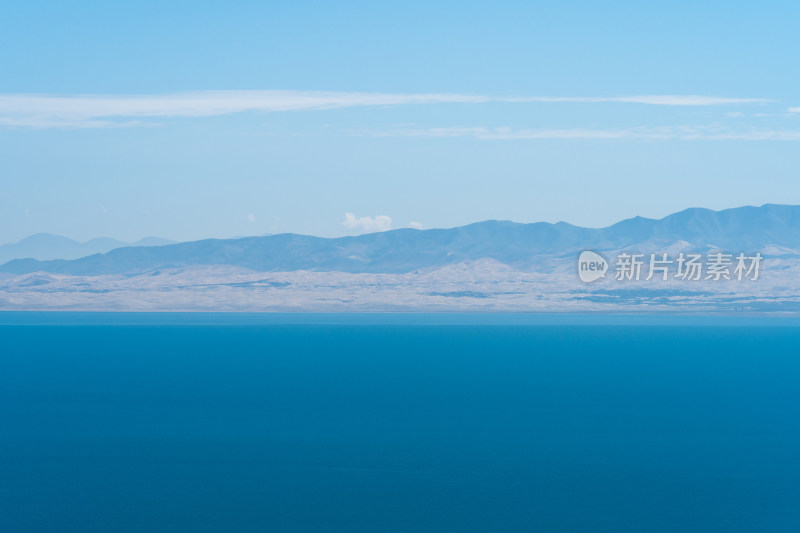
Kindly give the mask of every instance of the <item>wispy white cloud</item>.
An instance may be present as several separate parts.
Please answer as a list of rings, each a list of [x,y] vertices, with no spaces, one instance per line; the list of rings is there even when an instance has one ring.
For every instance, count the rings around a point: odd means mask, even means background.
[[[554,140],[562,139],[587,140],[596,139],[600,140],[627,139],[659,140],[771,140],[800,141],[800,130],[750,129],[737,131],[714,127],[668,126],[666,127],[643,127],[616,129],[573,128],[569,129],[514,129],[506,127],[489,128],[485,127],[450,127],[407,129],[362,132],[356,134],[377,137],[389,137],[393,136],[441,138],[452,137],[470,137],[483,140]]]
[[[408,227],[414,229],[423,229],[423,224],[417,221],[411,221],[410,223],[409,221]]]
[[[249,111],[270,112],[319,110],[352,107],[458,103],[473,104],[496,102],[519,103],[628,103],[669,106],[704,106],[761,103],[769,101],[764,99],[689,95],[652,95],[596,97],[497,96],[443,93],[409,94],[345,92],[249,90],[245,91],[204,91],[156,95],[57,95],[35,94],[0,94],[0,126],[31,128],[94,128],[128,126],[145,124],[142,119],[181,117],[209,117]]]
[[[392,220],[389,216],[383,215],[357,217],[355,214],[349,212],[344,214],[344,219],[341,223],[343,226],[352,231],[363,232],[375,232],[390,230],[392,225]]]
[[[800,113],[800,106],[796,107],[790,107],[788,110],[789,112],[794,113]]]
[[[401,129],[367,132],[368,136],[383,137],[401,136],[408,137],[473,137],[479,139],[610,139],[626,137],[630,135],[630,130],[611,130],[578,128],[574,129],[514,129],[507,127],[488,128],[484,127],[433,127],[435,128]]]
[[[138,120],[99,120],[88,118],[79,118],[57,117],[38,115],[32,115],[28,116],[6,117],[0,116],[0,128],[51,129],[49,128],[68,129],[88,129],[111,128],[124,128],[146,126],[150,127],[159,125],[157,123]]]
[[[545,102],[600,103],[631,103],[653,105],[680,106],[705,106],[760,103],[765,103],[771,100],[758,98],[742,98],[695,95],[635,95],[631,96],[591,97],[531,97],[507,98],[503,101],[514,102]]]

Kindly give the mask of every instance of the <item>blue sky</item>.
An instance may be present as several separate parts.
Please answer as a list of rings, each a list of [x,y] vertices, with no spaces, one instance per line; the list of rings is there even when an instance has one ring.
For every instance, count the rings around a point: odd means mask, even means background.
[[[693,205],[718,209],[748,204],[800,203],[800,78],[797,67],[799,4],[795,2],[516,2],[486,3],[198,2],[73,2],[4,3],[0,27],[0,242],[11,242],[36,232],[58,233],[81,240],[106,235],[131,241],[151,234],[179,240],[291,231],[329,236],[402,226],[448,227],[491,218],[601,226],[635,215],[659,217]]]

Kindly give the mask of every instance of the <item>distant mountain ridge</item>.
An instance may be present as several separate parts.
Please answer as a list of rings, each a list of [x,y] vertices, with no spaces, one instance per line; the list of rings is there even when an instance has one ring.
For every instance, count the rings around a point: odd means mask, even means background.
[[[486,221],[455,228],[426,230],[400,229],[351,237],[325,238],[293,234],[284,234],[223,240],[211,239],[160,246],[125,247],[75,260],[40,261],[29,259],[14,260],[0,266],[1,272],[24,273],[40,271],[81,275],[118,274],[135,274],[154,270],[202,265],[231,265],[259,271],[291,271],[300,270],[401,273],[484,258],[490,258],[519,269],[529,269],[546,257],[572,257],[581,249],[612,250],[628,248],[651,252],[666,251],[667,246],[678,243],[685,248],[704,250],[715,248],[736,252],[755,252],[771,247],[800,251],[800,206],[767,204],[759,207],[749,206],[718,211],[693,207],[660,219],[631,218],[604,228],[583,228],[563,222],[552,224],[543,222],[526,224],[503,221]]]
[[[62,236],[45,233],[39,233],[23,239],[16,243],[0,245],[0,264],[15,259],[29,258],[38,260],[75,259],[99,253],[105,253],[116,248],[134,246],[159,246],[176,242],[156,237],[147,237],[133,243],[129,243],[111,238],[97,238],[84,242],[80,242]]]

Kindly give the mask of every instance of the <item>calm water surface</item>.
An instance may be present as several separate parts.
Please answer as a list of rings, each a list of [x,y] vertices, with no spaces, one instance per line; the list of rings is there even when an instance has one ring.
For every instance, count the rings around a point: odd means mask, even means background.
[[[98,315],[6,315],[0,320],[0,531],[16,532],[525,532],[800,532],[800,326],[745,319],[694,322],[687,319],[630,321],[497,318],[263,319],[231,316],[181,320],[157,315],[111,320]]]

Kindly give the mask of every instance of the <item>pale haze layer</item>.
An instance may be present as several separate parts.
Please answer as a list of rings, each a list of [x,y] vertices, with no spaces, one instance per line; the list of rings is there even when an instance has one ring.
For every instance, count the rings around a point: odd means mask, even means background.
[[[407,2],[390,7],[371,3],[303,4],[142,2],[125,6],[96,2],[44,4],[4,6],[0,52],[0,245],[45,231],[83,241],[102,236],[132,242],[149,235],[179,240],[291,232],[333,237],[403,227],[451,227],[487,219],[559,222],[598,228],[635,215],[657,218],[693,206],[715,209],[770,203],[800,204],[800,97],[796,62],[798,3],[770,2],[752,8],[715,2],[643,6],[635,3],[472,4]]]

